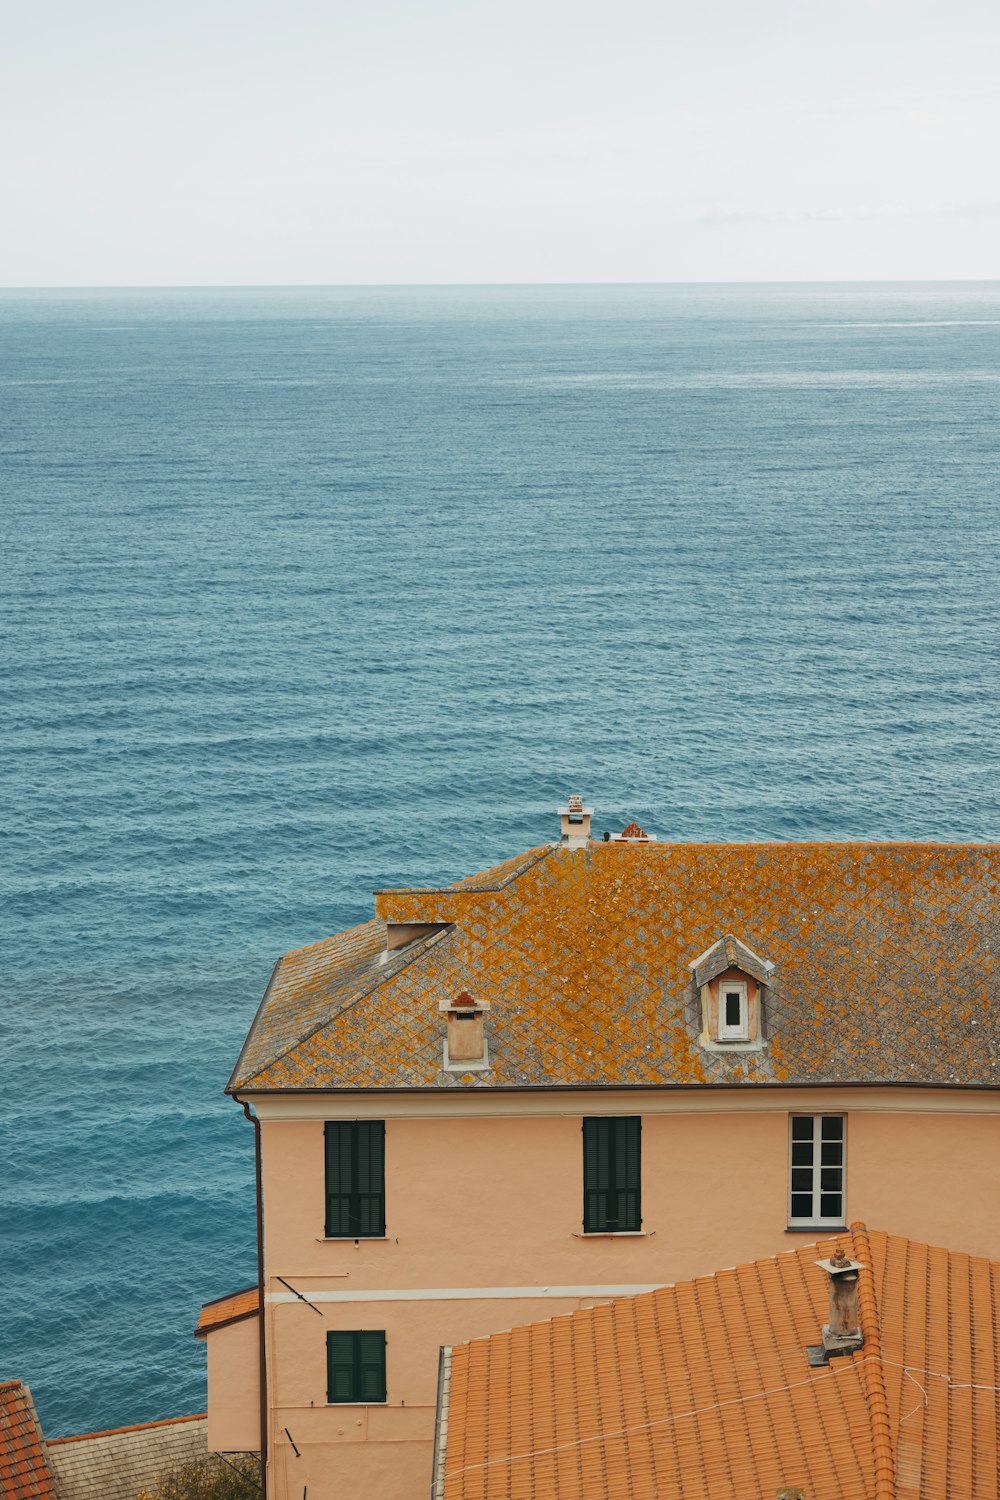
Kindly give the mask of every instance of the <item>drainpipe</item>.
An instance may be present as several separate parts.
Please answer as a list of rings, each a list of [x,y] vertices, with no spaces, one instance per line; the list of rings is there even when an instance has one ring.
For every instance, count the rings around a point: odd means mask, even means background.
[[[239,1100],[247,1120],[254,1126],[255,1150],[256,1217],[259,1306],[259,1361],[261,1500],[267,1500],[268,1424],[266,1353],[264,1251],[263,1228],[261,1131],[259,1120],[246,1100]]]

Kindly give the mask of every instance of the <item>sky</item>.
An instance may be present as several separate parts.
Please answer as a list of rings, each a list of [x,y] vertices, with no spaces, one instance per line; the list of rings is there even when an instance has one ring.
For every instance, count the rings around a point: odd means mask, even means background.
[[[5,0],[0,68],[0,286],[699,281],[981,278],[1000,277],[1000,7],[992,0],[811,0],[618,0],[464,0],[170,0]]]

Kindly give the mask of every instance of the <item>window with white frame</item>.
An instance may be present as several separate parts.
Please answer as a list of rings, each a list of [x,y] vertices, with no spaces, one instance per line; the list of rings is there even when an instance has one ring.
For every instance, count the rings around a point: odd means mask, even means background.
[[[723,981],[719,984],[719,1003],[718,1038],[720,1042],[731,1041],[747,1041],[749,1037],[749,1010],[747,985],[745,981]]]
[[[842,1115],[792,1115],[790,1119],[789,1226],[843,1225],[845,1221],[845,1177],[846,1117]]]

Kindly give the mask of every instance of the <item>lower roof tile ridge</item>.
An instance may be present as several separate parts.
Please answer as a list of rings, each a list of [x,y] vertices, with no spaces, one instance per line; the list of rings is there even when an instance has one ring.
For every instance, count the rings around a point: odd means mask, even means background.
[[[874,1273],[871,1247],[866,1226],[859,1221],[850,1225],[853,1244],[853,1259],[862,1262],[865,1269],[859,1277],[858,1291],[860,1324],[864,1338],[863,1359],[864,1385],[870,1423],[875,1474],[874,1500],[896,1500],[894,1449],[882,1357],[880,1320],[874,1282]]]
[[[207,1413],[196,1413],[109,1429],[99,1430],[52,1439],[45,1439],[46,1448],[87,1441],[157,1428],[162,1429],[180,1424],[198,1421],[207,1421]]]

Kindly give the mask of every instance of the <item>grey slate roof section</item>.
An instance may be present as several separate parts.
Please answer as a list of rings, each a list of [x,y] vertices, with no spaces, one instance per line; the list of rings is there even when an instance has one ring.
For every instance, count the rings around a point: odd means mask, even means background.
[[[153,1487],[160,1475],[176,1466],[207,1456],[207,1416],[163,1421],[119,1430],[48,1442],[45,1446],[47,1460],[56,1482],[60,1500],[135,1500],[140,1489]]]

